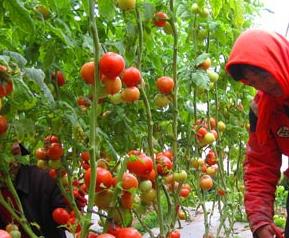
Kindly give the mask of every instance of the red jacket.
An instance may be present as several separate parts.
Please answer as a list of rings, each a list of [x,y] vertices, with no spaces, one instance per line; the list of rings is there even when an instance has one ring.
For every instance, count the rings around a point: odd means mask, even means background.
[[[256,126],[258,118],[252,110],[250,112],[250,133],[249,140],[247,144],[246,155],[246,159],[244,163],[244,168],[245,196],[245,208],[252,231],[255,232],[260,227],[266,224],[271,224],[273,215],[273,207],[275,195],[275,189],[280,177],[281,158],[282,154],[289,156],[289,107],[284,106],[282,110],[276,112],[272,115],[273,119],[270,128],[270,133],[269,138],[265,144],[258,143],[256,136]]]
[[[254,100],[256,110],[250,112],[250,124],[251,130],[248,141],[244,166],[245,198],[245,207],[250,225],[253,232],[263,225],[272,223],[274,198],[276,186],[280,177],[281,157],[282,153],[289,156],[289,107],[284,107],[289,104],[289,42],[281,35],[276,33],[259,30],[248,30],[240,35],[234,45],[226,66],[226,70],[230,73],[230,67],[235,64],[247,64],[261,68],[270,73],[279,85],[282,90],[282,97],[273,97],[259,90]],[[246,78],[240,81],[246,84]]]

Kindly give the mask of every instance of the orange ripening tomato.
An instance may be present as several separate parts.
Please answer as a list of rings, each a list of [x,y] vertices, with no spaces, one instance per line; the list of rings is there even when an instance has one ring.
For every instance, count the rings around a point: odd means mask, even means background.
[[[121,97],[124,102],[132,102],[137,101],[140,97],[140,92],[138,88],[136,87],[128,87],[130,88],[125,88],[121,93]]]
[[[94,76],[95,66],[93,61],[89,62],[88,62],[83,65],[82,66],[80,72],[80,74],[83,80],[88,84],[94,84]]]
[[[168,94],[172,92],[174,88],[174,81],[171,77],[165,76],[163,76],[159,78],[156,81],[156,85],[159,91],[164,94]]]
[[[4,132],[5,134],[8,128],[8,122],[5,116],[0,115],[0,135],[4,134]]]
[[[138,181],[137,179],[133,174],[129,173],[124,173],[122,179],[122,188],[127,190],[133,188],[137,188],[138,186]]]

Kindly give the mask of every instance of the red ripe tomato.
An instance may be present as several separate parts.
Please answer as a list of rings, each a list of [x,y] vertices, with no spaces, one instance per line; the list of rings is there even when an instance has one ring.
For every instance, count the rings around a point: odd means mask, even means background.
[[[81,96],[79,96],[76,101],[78,106],[80,106],[89,107],[91,104],[89,99],[85,97]]]
[[[199,128],[197,132],[197,136],[198,140],[200,140],[201,141],[207,133],[207,129],[203,127]]]
[[[127,190],[133,188],[137,188],[138,186],[138,181],[136,177],[132,174],[128,173],[124,173],[122,179],[122,188]]]
[[[84,161],[88,162],[90,159],[90,153],[87,151],[83,151],[80,155],[81,159]]]
[[[99,238],[100,237],[97,233],[93,232],[89,232],[88,237],[86,238]],[[114,237],[113,236],[113,238],[114,238]]]
[[[125,67],[125,62],[122,56],[116,53],[112,52],[107,52],[101,57],[99,62],[100,72],[106,76],[110,78],[115,78],[121,74]]]
[[[121,196],[120,202],[122,207],[127,209],[131,209],[133,206],[133,200],[134,202],[133,194],[132,194],[129,192],[124,191]]]
[[[59,85],[60,87],[64,85],[65,83],[65,81],[63,73],[61,71],[57,71],[56,74],[56,78],[55,76],[55,72],[52,72],[51,75],[51,79],[53,80],[57,80],[58,87]]]
[[[101,190],[101,188],[108,188],[112,185],[113,181],[113,179],[112,175],[109,170],[99,167],[97,167],[96,170],[97,176],[96,181],[96,190]],[[90,168],[86,170],[84,178],[86,186],[89,187],[90,181],[91,172],[91,168]]]
[[[12,237],[7,231],[0,229],[0,238],[12,238]]]
[[[58,137],[54,135],[47,135],[49,136],[45,137],[44,142],[46,144],[58,143],[59,141]]]
[[[67,224],[68,221],[70,217],[70,215],[67,210],[66,210],[63,208],[57,208],[53,210],[52,215],[54,221],[58,224],[62,225]]]
[[[173,168],[173,164],[171,160],[167,157],[163,155],[163,156],[157,158],[157,171],[159,175],[165,175],[169,173],[172,169]]]
[[[154,182],[157,174],[156,173],[156,172],[153,168],[150,173],[146,175],[147,174],[145,174],[141,176],[139,176],[143,179],[147,179],[151,181],[152,182]]]
[[[140,96],[140,93],[138,88],[136,87],[128,87],[130,88],[125,88],[121,93],[121,97],[124,102],[133,102],[138,100]]]
[[[35,157],[39,160],[46,160],[47,156],[47,151],[43,148],[38,148],[35,153]]]
[[[166,25],[168,17],[166,13],[162,12],[159,12],[155,13],[154,17],[154,21],[153,21],[155,26],[160,27],[164,27]]]
[[[159,91],[164,94],[168,94],[172,92],[174,87],[174,83],[173,79],[167,76],[163,76],[163,77],[158,78],[156,82],[156,85]]]
[[[173,151],[170,149],[163,151],[163,155],[167,157],[172,161],[173,161],[173,156],[174,158]]]
[[[6,95],[6,90],[4,86],[5,85],[0,84],[0,98],[3,97],[7,96]]]
[[[98,238],[114,238],[116,237],[108,233],[103,233],[105,234],[101,234],[96,237]]]
[[[136,68],[135,67],[131,67],[126,69],[125,69],[123,74],[122,77],[122,81],[127,87],[131,87],[136,86],[141,82],[141,75],[140,71]]]
[[[80,73],[80,74],[82,78],[85,82],[86,83],[91,85],[94,84],[94,76],[95,66],[93,61],[85,63],[81,68]]]
[[[8,122],[5,116],[0,115],[0,135],[4,134],[4,132],[5,134],[8,128]]]
[[[64,151],[61,144],[57,143],[52,143],[49,147],[47,151],[47,156],[52,160],[58,160],[64,155]]]
[[[145,155],[140,155],[138,156],[132,156],[128,159],[127,166],[128,170],[132,173],[136,174],[138,176],[142,176],[149,175],[151,172],[153,168],[153,162],[151,158]]]
[[[57,173],[56,169],[50,169],[48,173],[49,176],[54,179],[57,177]]]
[[[212,166],[210,165],[213,165],[217,163],[217,161],[214,151],[210,150],[212,151],[209,151],[206,157],[205,161],[208,165]]]
[[[179,232],[180,231],[175,230],[175,231],[170,232],[167,237],[168,238],[180,238],[181,236]]]
[[[108,226],[108,230],[107,231],[108,233],[113,235],[116,236],[117,236],[117,234],[120,228],[118,225],[114,224],[111,224],[111,222]]]
[[[13,84],[11,80],[7,81],[9,82],[6,82],[5,88],[6,94],[6,96],[10,94],[13,90]]]
[[[181,188],[181,189],[179,193],[180,196],[185,198],[189,196],[190,192],[190,190],[186,188]]]
[[[13,90],[13,84],[11,80],[7,81],[9,82],[0,83],[0,97],[4,97],[9,95]]]
[[[82,161],[81,164],[81,165],[84,170],[88,170],[90,168],[90,164],[86,161]]]
[[[135,228],[131,227],[127,227],[125,228],[119,228],[118,232],[116,237],[119,238],[142,238],[142,236]]]

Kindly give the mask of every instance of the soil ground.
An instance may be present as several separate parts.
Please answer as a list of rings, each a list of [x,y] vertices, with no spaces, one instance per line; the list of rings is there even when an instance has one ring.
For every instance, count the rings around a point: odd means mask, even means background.
[[[181,232],[181,238],[202,238],[205,231],[204,224],[204,216],[199,209],[197,213],[194,209],[189,209],[190,217],[190,221],[181,221],[181,228],[177,229]],[[219,236],[219,238],[253,238],[249,228],[248,223],[236,222],[234,226],[234,234],[227,237],[223,235]],[[217,211],[219,209],[215,209],[213,214],[211,218],[211,223],[210,232],[215,235],[217,232],[220,220],[220,215]],[[98,216],[93,215],[93,222],[94,226],[91,228],[94,230],[100,230],[100,227],[98,225]],[[153,233],[157,235],[159,233],[157,228],[152,229]],[[208,213],[210,211],[211,202],[205,205],[208,209]],[[149,234],[144,234],[142,238],[149,238]],[[72,235],[67,233],[67,238],[72,238]]]

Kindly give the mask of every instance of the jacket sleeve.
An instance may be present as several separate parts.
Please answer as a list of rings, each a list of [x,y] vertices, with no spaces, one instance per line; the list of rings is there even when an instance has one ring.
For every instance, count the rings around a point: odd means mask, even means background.
[[[280,178],[281,156],[276,140],[272,134],[265,144],[258,144],[255,133],[257,118],[251,109],[250,114],[250,133],[246,151],[246,158],[244,164],[244,173],[245,195],[245,207],[250,226],[253,233],[262,226],[272,223],[273,215],[273,206],[275,198],[275,194],[276,186]]]

